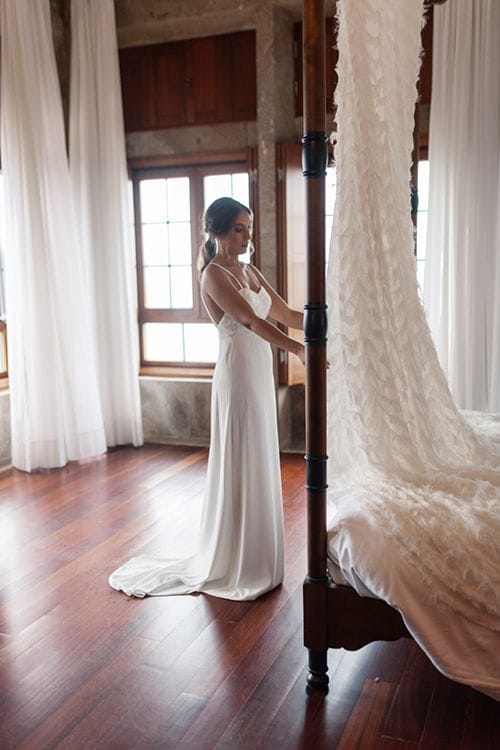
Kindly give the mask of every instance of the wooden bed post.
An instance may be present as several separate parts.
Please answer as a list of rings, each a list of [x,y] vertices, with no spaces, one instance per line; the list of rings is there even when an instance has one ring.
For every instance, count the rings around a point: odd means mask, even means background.
[[[327,161],[325,71],[325,0],[303,0],[303,52],[304,110],[303,173],[306,181],[307,287],[304,324],[306,351],[306,477],[308,532],[308,567],[303,589],[304,597],[304,642],[309,651],[309,670],[307,682],[312,687],[328,690],[327,661],[327,587],[326,492],[327,488],[326,421],[326,347],[327,319],[325,299],[325,181]]]
[[[327,320],[325,298],[325,177],[327,164],[325,69],[325,0],[303,0],[303,63],[304,117],[303,162],[306,191],[306,246],[307,289],[305,309],[306,373],[306,473],[308,540],[308,568],[303,587],[304,603],[304,643],[309,652],[308,685],[321,690],[328,690],[327,655],[328,647],[357,649],[375,640],[393,640],[411,636],[399,612],[384,601],[360,596],[351,587],[332,583],[327,570],[327,531],[326,516],[327,464],[327,403],[326,348]],[[442,5],[447,0],[425,0],[425,6]]]

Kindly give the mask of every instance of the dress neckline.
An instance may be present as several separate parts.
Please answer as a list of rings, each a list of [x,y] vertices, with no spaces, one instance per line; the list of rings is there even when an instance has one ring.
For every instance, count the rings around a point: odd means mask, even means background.
[[[263,291],[267,293],[264,287],[261,285],[258,290],[253,290],[248,287],[243,287],[243,286],[237,291],[240,293],[246,291],[248,291],[255,295],[259,296],[261,291]],[[224,318],[229,317],[225,312],[222,316],[216,324],[214,320],[214,323],[217,329],[218,328],[219,328]]]
[[[241,291],[243,289],[247,289],[254,293],[259,293],[262,288],[262,283],[257,290],[251,289],[250,287],[244,286],[241,282],[232,271],[218,263],[213,263],[211,264],[220,269],[232,277],[239,285],[238,291]],[[254,273],[253,275],[255,279],[256,278]]]
[[[254,294],[258,294],[257,295],[265,288],[261,285],[257,290],[252,289],[249,287],[242,286],[238,291],[240,292],[244,291],[248,291]]]

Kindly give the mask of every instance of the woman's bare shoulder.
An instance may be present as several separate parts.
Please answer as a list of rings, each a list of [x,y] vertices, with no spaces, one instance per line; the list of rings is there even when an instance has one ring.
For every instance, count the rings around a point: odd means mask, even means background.
[[[200,288],[203,296],[212,298],[219,306],[224,305],[224,300],[231,299],[235,296],[239,297],[237,283],[228,274],[224,272],[219,264],[211,262],[203,271],[200,282]]]
[[[205,284],[207,288],[215,287],[219,288],[228,289],[235,288],[237,291],[242,285],[240,279],[238,279],[236,275],[219,263],[211,261],[206,267],[202,275],[202,285],[205,278]]]
[[[202,287],[205,285],[210,284],[214,281],[219,281],[219,276],[223,276],[222,275],[218,267],[217,268],[218,264],[211,261],[203,270],[200,281]]]

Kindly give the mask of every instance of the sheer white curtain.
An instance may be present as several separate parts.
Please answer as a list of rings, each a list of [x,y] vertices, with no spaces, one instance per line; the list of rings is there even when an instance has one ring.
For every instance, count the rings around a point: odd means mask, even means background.
[[[430,193],[424,289],[424,301],[440,360],[458,405],[463,408],[500,413],[500,226],[498,219],[500,208],[500,2],[496,0],[453,0],[434,10],[433,79],[430,131]]]
[[[107,445],[132,443],[138,445],[143,443],[138,374],[137,324],[133,319],[130,232],[128,226],[127,180],[124,132],[113,0],[72,0],[72,39],[70,131],[70,161],[80,233],[87,261],[87,271],[93,303],[93,337],[96,343],[100,390]]]
[[[52,41],[49,0],[2,0],[1,88],[1,114],[2,162],[6,203],[5,217],[6,293],[7,300],[12,448],[13,465],[24,470],[61,466],[71,459],[82,459],[105,452],[106,446],[98,390],[95,358],[88,312],[89,302],[80,247],[78,239],[64,136],[62,107]]]

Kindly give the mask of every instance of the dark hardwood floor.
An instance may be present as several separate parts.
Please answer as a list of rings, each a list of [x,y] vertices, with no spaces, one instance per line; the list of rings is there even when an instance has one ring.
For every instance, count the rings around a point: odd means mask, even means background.
[[[11,469],[0,474],[0,749],[7,750],[62,748],[73,750],[100,748],[153,750],[159,748],[241,750],[258,748],[368,750],[496,750],[500,747],[500,703],[442,677],[413,642],[374,643],[355,653],[329,651],[331,687],[328,695],[306,693],[304,652],[301,629],[301,585],[305,570],[304,464],[301,456],[282,457],[286,523],[286,579],[281,587],[253,603],[238,603],[198,595],[134,600],[107,587],[107,575],[130,556],[147,551],[172,556],[189,552],[196,542],[196,519],[204,489],[206,450],[148,445],[141,449],[119,449],[98,460],[32,476]]]

